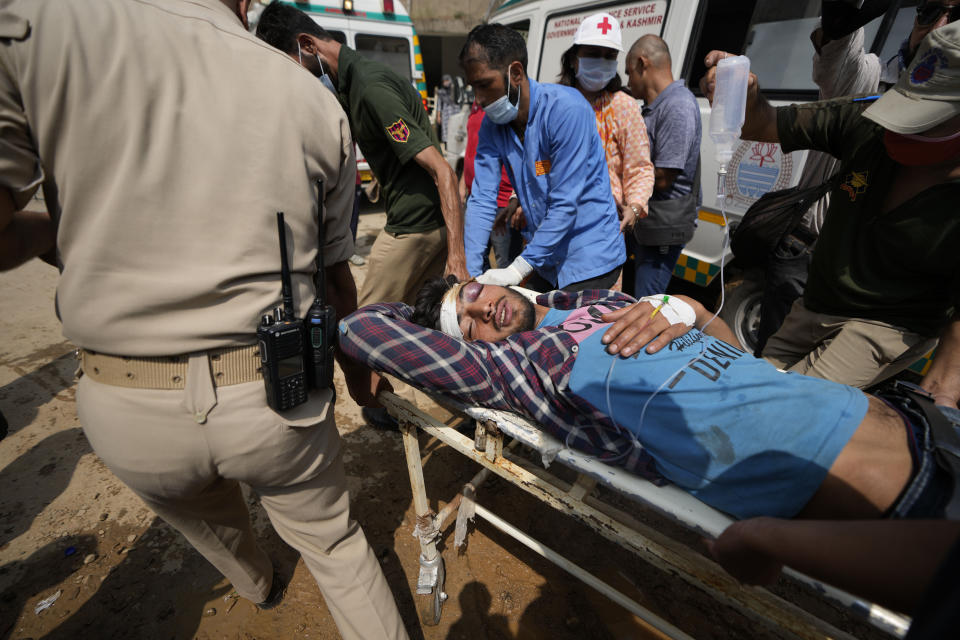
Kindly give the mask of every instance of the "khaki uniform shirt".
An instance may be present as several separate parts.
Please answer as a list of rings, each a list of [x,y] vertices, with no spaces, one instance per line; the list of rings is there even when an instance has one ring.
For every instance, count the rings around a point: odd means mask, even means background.
[[[78,346],[115,355],[164,356],[254,342],[259,316],[281,302],[280,265],[276,211],[285,211],[296,312],[303,318],[315,294],[312,282],[317,252],[316,180],[323,179],[326,192],[326,265],[346,260],[354,251],[349,225],[356,171],[347,118],[333,95],[295,62],[246,31],[235,14],[218,0],[15,0],[0,7],[0,182],[23,207],[45,178],[54,180],[59,191],[58,247],[64,267],[57,294],[65,335]]]

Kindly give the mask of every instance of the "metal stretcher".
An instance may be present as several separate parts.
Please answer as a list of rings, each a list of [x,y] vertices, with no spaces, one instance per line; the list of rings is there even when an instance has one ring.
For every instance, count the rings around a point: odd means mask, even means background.
[[[459,429],[437,420],[394,393],[384,393],[377,397],[400,425],[417,518],[416,532],[421,549],[417,589],[419,614],[424,625],[438,624],[444,601],[444,566],[436,542],[448,519],[464,504],[469,504],[469,515],[474,514],[593,587],[667,637],[690,638],[686,633],[473,501],[473,491],[492,472],[560,511],[567,514],[661,570],[677,576],[709,594],[713,598],[788,636],[804,639],[854,637],[765,589],[743,586],[710,559],[633,518],[629,514],[591,495],[598,482],[702,535],[716,538],[733,520],[674,486],[657,486],[637,476],[567,448],[518,414],[464,405],[448,397],[431,396],[433,400],[464,420],[475,421],[473,440]],[[430,510],[425,488],[417,430],[424,431],[484,467],[437,515]],[[786,568],[785,573],[894,638],[904,637],[910,619]],[[544,467],[556,462],[578,473],[574,483],[562,481]],[[541,454],[542,466],[515,451],[521,445]]]

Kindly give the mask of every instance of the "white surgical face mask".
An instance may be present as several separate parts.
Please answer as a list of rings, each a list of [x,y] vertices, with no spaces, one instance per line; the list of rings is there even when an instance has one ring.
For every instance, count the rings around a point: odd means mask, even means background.
[[[519,103],[519,94],[520,88],[518,85],[516,103],[510,102],[510,93],[511,87],[508,73],[505,77],[505,82],[507,90],[506,94],[484,108],[485,115],[491,119],[495,124],[503,125],[511,122],[516,119],[518,113]]]
[[[328,74],[325,69],[322,61],[319,55],[315,55],[320,66],[321,71],[320,82],[335,95],[337,92]],[[302,51],[299,42],[297,42],[298,50],[298,56],[301,66],[303,66],[302,55]]]
[[[578,58],[578,68],[576,76],[581,86],[586,90],[592,92],[601,91],[613,78],[617,72],[617,59],[595,58]]]

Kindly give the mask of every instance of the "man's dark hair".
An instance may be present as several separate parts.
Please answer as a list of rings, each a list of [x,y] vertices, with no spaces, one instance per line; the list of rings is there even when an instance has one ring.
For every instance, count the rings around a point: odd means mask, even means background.
[[[297,37],[300,32],[315,36],[321,40],[334,40],[333,36],[314,21],[310,16],[296,8],[282,3],[276,0],[264,9],[260,16],[256,31],[256,36],[276,48],[286,53],[291,54],[297,51]]]
[[[457,277],[451,274],[444,278],[440,276],[428,279],[417,293],[416,303],[410,321],[421,326],[436,330],[440,330],[439,315],[443,296],[458,282]]]
[[[479,25],[473,28],[468,35],[459,56],[461,67],[472,61],[480,62],[495,70],[505,70],[509,64],[515,61],[520,61],[526,73],[527,63],[527,52],[526,43],[522,35],[514,29],[498,23]]]
[[[574,62],[577,57],[579,51],[580,45],[574,44],[563,53],[561,57],[561,72],[558,78],[558,83],[564,85],[572,87],[576,87],[576,75]],[[603,90],[607,92],[613,93],[623,88],[621,76],[617,73],[608,83]]]

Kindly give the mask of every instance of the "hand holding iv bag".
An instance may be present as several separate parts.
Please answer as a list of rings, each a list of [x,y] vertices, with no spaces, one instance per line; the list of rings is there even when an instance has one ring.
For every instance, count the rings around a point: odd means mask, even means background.
[[[725,172],[726,166],[732,157],[735,146],[739,138],[744,121],[750,65],[750,59],[743,55],[723,58],[717,63],[715,87],[709,125],[709,134],[714,143],[716,160],[721,166],[721,172]]]

